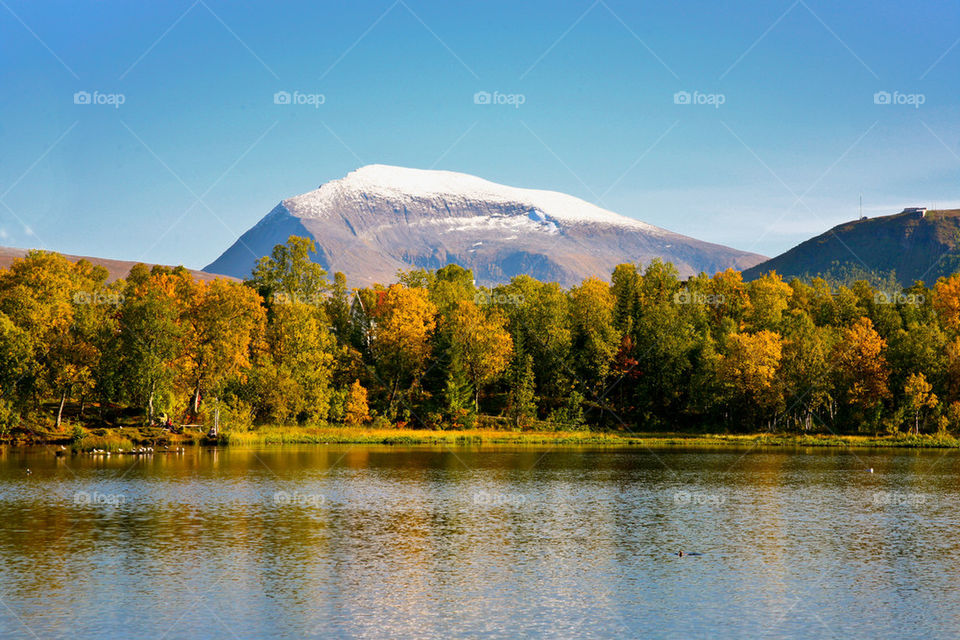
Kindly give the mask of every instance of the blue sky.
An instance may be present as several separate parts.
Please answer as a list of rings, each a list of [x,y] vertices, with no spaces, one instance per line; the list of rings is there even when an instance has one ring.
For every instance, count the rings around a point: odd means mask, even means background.
[[[427,0],[245,3],[183,0],[156,2],[0,1],[0,245],[46,248],[71,253],[203,267],[282,199],[311,190],[366,163],[458,170],[510,185],[564,191],[630,216],[702,239],[773,255],[856,215],[860,192],[867,215],[893,212],[906,205],[960,206],[960,6],[955,2],[906,3],[802,1],[639,3],[620,0],[436,2]],[[507,104],[475,104],[474,94],[498,93]],[[278,90],[299,96],[303,104],[275,104]],[[75,104],[75,93],[86,91],[97,104]]]

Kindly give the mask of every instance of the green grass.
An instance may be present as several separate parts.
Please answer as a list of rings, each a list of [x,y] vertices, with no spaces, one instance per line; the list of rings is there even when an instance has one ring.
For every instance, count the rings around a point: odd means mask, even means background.
[[[115,432],[111,432],[104,435],[88,434],[81,440],[72,446],[79,451],[90,451],[94,449],[98,449],[106,451],[115,452],[122,449],[128,451],[134,448],[134,443],[129,439]]]
[[[606,433],[583,431],[531,431],[467,430],[461,431],[368,429],[353,427],[297,427],[265,426],[252,431],[225,432],[220,442],[227,445],[310,444],[349,443],[354,444],[444,444],[449,445],[482,444],[638,446],[655,447],[750,446],[807,447],[893,447],[916,448],[960,448],[960,439],[948,435],[894,436],[827,435],[785,435],[671,434],[649,433],[636,434]]]
[[[838,435],[646,433],[535,430],[531,431],[514,431],[483,428],[466,430],[381,429],[330,425],[315,427],[267,425],[247,431],[225,429],[217,441],[208,440],[203,429],[195,429],[180,435],[171,434],[156,427],[135,427],[82,429],[87,434],[77,441],[71,440],[72,427],[59,430],[38,430],[31,433],[29,438],[18,437],[3,439],[10,444],[66,444],[83,451],[98,449],[113,451],[140,446],[212,445],[245,446],[297,444],[336,444],[445,445],[451,446],[487,444],[519,445],[648,447],[653,448],[700,447],[847,447],[960,448],[960,438],[949,435]]]

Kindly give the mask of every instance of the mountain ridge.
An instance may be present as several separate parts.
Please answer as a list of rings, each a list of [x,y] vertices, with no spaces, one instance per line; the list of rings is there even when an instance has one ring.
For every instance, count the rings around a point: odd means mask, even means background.
[[[108,281],[112,281],[122,278],[126,278],[131,268],[138,263],[144,264],[148,267],[158,266],[153,263],[147,263],[140,261],[131,261],[90,256],[83,256],[68,254],[60,254],[72,263],[81,260],[86,260],[91,263],[106,268],[109,274]],[[9,268],[15,259],[23,258],[31,249],[11,247],[0,247],[0,268]],[[187,271],[197,279],[203,281],[209,281],[218,278],[226,278],[232,280],[237,278],[223,274],[211,273],[207,271],[187,268]],[[174,268],[174,265],[158,265],[166,267]]]
[[[908,286],[919,279],[929,283],[960,269],[960,209],[926,210],[911,207],[894,214],[854,220],[837,225],[824,233],[809,239],[781,254],[743,271],[744,278],[749,280],[773,270],[785,278],[806,277],[830,272],[840,266],[847,265],[881,274],[894,273],[901,285]]]
[[[732,267],[741,269],[761,262],[765,257],[690,238],[599,207],[565,193],[500,185],[469,174],[378,165],[368,165],[301,195],[283,200],[204,270],[241,277],[248,275],[258,257],[269,254],[275,244],[284,243],[289,235],[303,235],[314,239],[319,247],[314,259],[329,271],[343,271],[352,282],[365,285],[393,280],[398,269],[438,268],[452,262],[473,270],[479,284],[497,284],[523,272],[542,280],[553,280],[569,287],[592,275],[607,278],[615,265],[622,262],[645,262],[657,257],[674,262],[682,276]]]

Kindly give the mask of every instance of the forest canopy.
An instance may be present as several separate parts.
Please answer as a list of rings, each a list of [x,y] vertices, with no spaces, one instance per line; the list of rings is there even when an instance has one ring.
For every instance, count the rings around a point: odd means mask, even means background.
[[[736,270],[681,279],[670,263],[620,264],[607,280],[591,278],[568,290],[522,275],[494,288],[476,287],[472,273],[458,265],[400,272],[395,283],[350,289],[343,274],[329,275],[310,259],[313,241],[293,236],[260,261],[247,281],[197,281],[184,268],[134,266],[126,279],[109,282],[104,268],[37,250],[0,271],[0,431],[64,421],[67,403],[80,407],[75,419],[108,425],[118,410],[134,410],[147,425],[169,415],[176,421],[204,424],[215,410],[229,429],[255,429],[260,425],[326,425],[423,428],[575,429],[690,432],[956,432],[960,427],[960,274],[902,289],[856,281],[848,286],[822,278],[784,281],[774,272],[747,283]]]

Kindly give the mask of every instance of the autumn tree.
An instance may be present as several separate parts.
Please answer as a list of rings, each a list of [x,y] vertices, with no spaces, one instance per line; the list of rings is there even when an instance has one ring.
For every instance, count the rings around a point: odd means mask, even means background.
[[[428,292],[421,288],[411,288],[396,284],[376,293],[376,302],[371,314],[373,322],[370,330],[372,355],[390,385],[388,404],[391,412],[401,384],[405,382],[411,386],[415,385],[424,371],[432,352],[431,337],[436,325],[436,306],[430,301]]]
[[[949,277],[940,278],[933,288],[933,306],[939,317],[942,326],[956,336],[960,331],[960,274],[955,274]]]
[[[716,327],[722,327],[724,318],[728,321],[723,332],[734,332],[739,330],[742,323],[752,309],[751,298],[741,273],[730,268],[711,277],[706,289],[706,295],[710,296],[709,300],[714,304],[708,305]]]
[[[18,422],[24,398],[23,378],[30,372],[32,346],[29,334],[18,326],[4,313],[0,312],[0,434],[4,434]]]
[[[768,330],[762,330],[753,334],[735,334],[730,336],[727,342],[727,351],[722,360],[720,367],[721,376],[726,384],[734,405],[747,415],[756,418],[767,416],[781,404],[782,394],[777,382],[777,375],[782,357],[782,342],[779,334]],[[753,412],[754,407],[760,411]]]
[[[453,359],[462,366],[466,375],[470,381],[474,392],[473,402],[475,411],[479,411],[479,400],[482,388],[502,374],[509,364],[513,348],[513,340],[506,328],[507,318],[495,310],[484,310],[471,301],[461,301],[451,318],[451,327],[454,338],[453,349]]]
[[[750,304],[746,319],[752,330],[776,330],[780,327],[784,312],[788,309],[793,290],[775,271],[763,275],[750,283],[747,287]]]
[[[11,267],[0,274],[0,311],[5,312],[12,322],[30,336],[31,354],[23,380],[36,396],[49,392],[56,395],[58,403],[55,424],[60,426],[66,401],[76,389],[89,391],[93,384],[93,372],[100,355],[94,337],[107,309],[115,307],[119,299],[106,285],[107,271],[101,267],[94,267],[88,262],[71,263],[59,254],[42,251],[30,251],[24,258],[15,260]]]
[[[854,411],[854,420],[865,420],[876,421],[882,402],[891,395],[888,386],[889,370],[885,355],[886,342],[874,329],[870,320],[862,316],[850,327],[844,330],[832,354],[838,388],[843,395],[847,405]]]
[[[354,383],[350,385],[344,405],[345,422],[352,426],[358,426],[370,421],[367,390],[357,378]]]
[[[180,368],[180,379],[191,392],[191,410],[194,416],[199,414],[201,399],[207,390],[219,395],[224,383],[232,376],[244,376],[250,364],[251,346],[263,334],[265,315],[259,295],[253,289],[220,279],[209,282],[185,282],[178,293],[184,336],[184,347]]]

